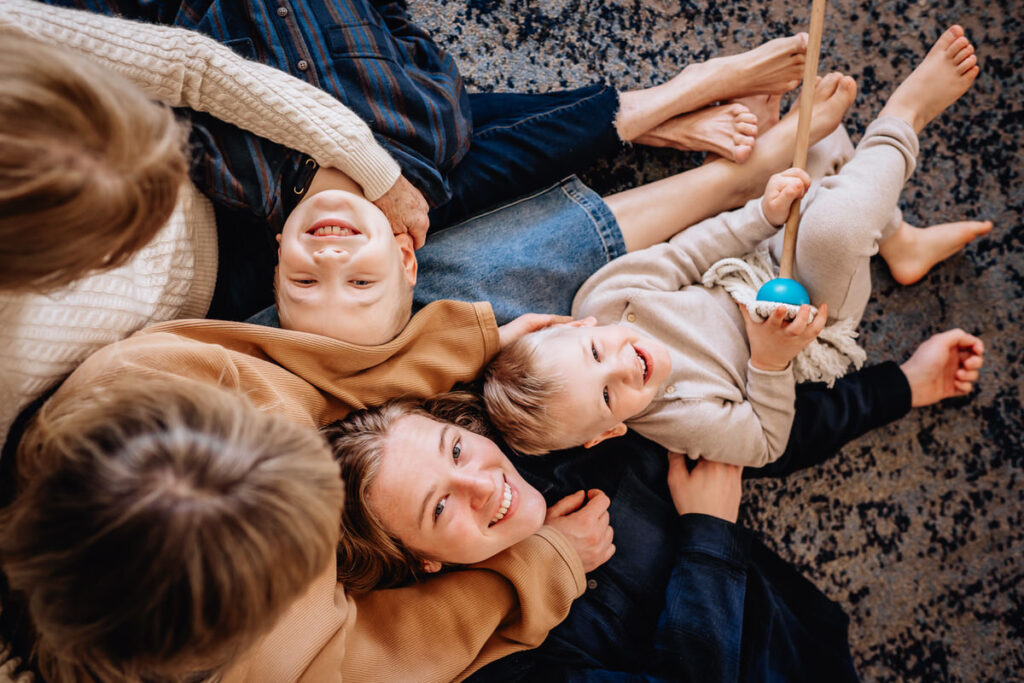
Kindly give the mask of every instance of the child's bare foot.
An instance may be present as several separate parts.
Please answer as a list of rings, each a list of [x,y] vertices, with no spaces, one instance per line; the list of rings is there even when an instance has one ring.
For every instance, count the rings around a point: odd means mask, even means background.
[[[723,105],[708,107],[695,112],[674,117],[633,140],[634,143],[659,147],[669,147],[684,151],[704,151],[713,153],[738,163],[746,161],[751,154],[758,131],[758,118],[744,104],[731,103]]]
[[[965,93],[979,73],[973,46],[966,37],[961,26],[954,24],[936,42],[920,65],[901,83],[890,97],[878,116],[895,116],[908,122],[918,133],[932,120]]]
[[[780,94],[796,88],[801,82],[809,35],[802,32],[793,36],[775,39],[744,53],[711,59],[704,63],[690,65],[674,79],[697,79],[703,81],[705,93],[715,101],[726,100],[756,94]]]
[[[959,251],[975,238],[988,233],[994,225],[989,221],[962,221],[935,225],[924,228],[917,228],[905,222],[885,241],[879,245],[879,252],[885,260],[894,279],[901,284],[910,285],[920,280],[938,263],[948,258]]]
[[[780,120],[780,111],[781,95],[776,93],[771,95],[754,95],[736,99],[732,101],[745,106],[757,117],[757,127],[759,135],[766,132]]]

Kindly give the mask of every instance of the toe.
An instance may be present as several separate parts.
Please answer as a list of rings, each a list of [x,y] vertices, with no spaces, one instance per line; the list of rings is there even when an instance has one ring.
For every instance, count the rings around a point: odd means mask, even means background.
[[[958,75],[964,76],[974,69],[976,73],[977,58],[975,55],[971,55],[958,65],[957,70]]]
[[[736,127],[736,131],[742,135],[752,137],[750,138],[756,137],[757,133],[757,127],[756,123],[738,123]]]

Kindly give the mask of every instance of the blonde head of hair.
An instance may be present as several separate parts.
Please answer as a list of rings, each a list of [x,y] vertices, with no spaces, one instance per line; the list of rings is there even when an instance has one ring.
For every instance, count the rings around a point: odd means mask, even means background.
[[[168,108],[150,101],[142,91],[112,72],[55,45],[39,43],[29,39],[6,36],[0,43],[0,290],[46,289],[64,285],[94,270],[108,269],[123,264],[131,255],[147,244],[168,221],[187,173],[185,151],[186,133]]]
[[[541,368],[541,345],[546,337],[558,330],[556,325],[523,336],[500,352],[484,370],[483,399],[490,421],[512,448],[525,455],[539,455],[577,445],[564,425],[551,413],[550,406],[558,399],[563,383],[561,379],[547,368]]]
[[[397,422],[408,415],[420,415],[437,421],[453,423],[475,433],[490,437],[492,431],[485,417],[479,397],[469,392],[451,392],[425,400],[403,398],[391,400],[380,406],[356,412],[324,429],[324,434],[340,465],[346,488],[338,550],[339,580],[351,591],[357,593],[394,586],[419,579],[424,575],[422,559],[387,530],[370,505],[369,490],[379,470],[387,439]]]
[[[0,562],[13,590],[22,592],[36,633],[40,669],[47,680],[190,680],[218,673],[272,627],[280,615],[331,564],[337,540],[343,486],[326,444],[315,431],[256,410],[240,396],[209,385],[123,379],[84,396],[44,408],[19,452],[19,462],[36,457],[43,465],[0,518]]]

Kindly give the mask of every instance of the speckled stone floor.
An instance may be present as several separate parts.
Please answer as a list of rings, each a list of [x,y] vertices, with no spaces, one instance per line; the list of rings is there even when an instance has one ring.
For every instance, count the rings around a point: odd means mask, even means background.
[[[870,360],[902,359],[929,334],[957,326],[984,337],[987,369],[972,396],[914,412],[903,420],[858,440],[828,465],[784,480],[747,484],[744,521],[849,611],[855,661],[867,681],[1024,681],[1024,416],[1021,373],[1024,350],[1024,178],[1020,142],[1024,134],[1024,7],[1017,0],[835,1],[827,9],[820,71],[840,69],[857,78],[860,92],[846,122],[855,141],[891,91],[948,24],[961,23],[977,47],[983,71],[971,91],[922,134],[921,160],[902,197],[906,220],[922,225],[968,217],[994,220],[995,230],[909,288],[895,284],[881,260],[873,265],[875,291],[860,332]],[[471,90],[548,90],[582,86],[600,77],[623,88],[648,86],[672,76],[687,63],[756,46],[764,40],[805,29],[811,2],[711,3],[663,0],[412,0],[412,13],[458,60]],[[633,148],[584,175],[602,193],[681,171],[699,162],[699,157]]]

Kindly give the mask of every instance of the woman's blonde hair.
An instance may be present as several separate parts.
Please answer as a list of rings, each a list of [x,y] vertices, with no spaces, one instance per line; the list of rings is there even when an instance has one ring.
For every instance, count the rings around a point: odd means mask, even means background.
[[[6,35],[0,43],[0,290],[45,289],[66,284],[94,270],[111,268],[123,264],[131,255],[147,244],[168,221],[187,173],[185,150],[187,133],[168,108],[150,101],[141,90],[112,72],[55,45]]]
[[[44,465],[0,518],[0,561],[13,589],[23,593],[37,636],[38,666],[48,681],[185,681],[218,673],[272,627],[284,610],[330,565],[335,549],[343,494],[338,468],[318,433],[257,410],[240,396],[215,387],[192,382],[171,383],[123,379],[88,395],[44,408],[19,455],[19,462],[32,457]]]
[[[475,433],[490,437],[493,431],[487,423],[479,397],[471,392],[451,392],[426,400],[401,398],[389,401],[377,407],[353,413],[323,430],[338,462],[345,482],[345,500],[341,520],[341,532],[338,547],[338,578],[351,592],[360,593],[379,588],[385,588],[420,579],[423,575],[422,557],[418,556],[387,530],[369,505],[369,489],[377,475],[384,452],[385,442],[396,422],[409,415],[419,415],[442,422],[450,422]]]

